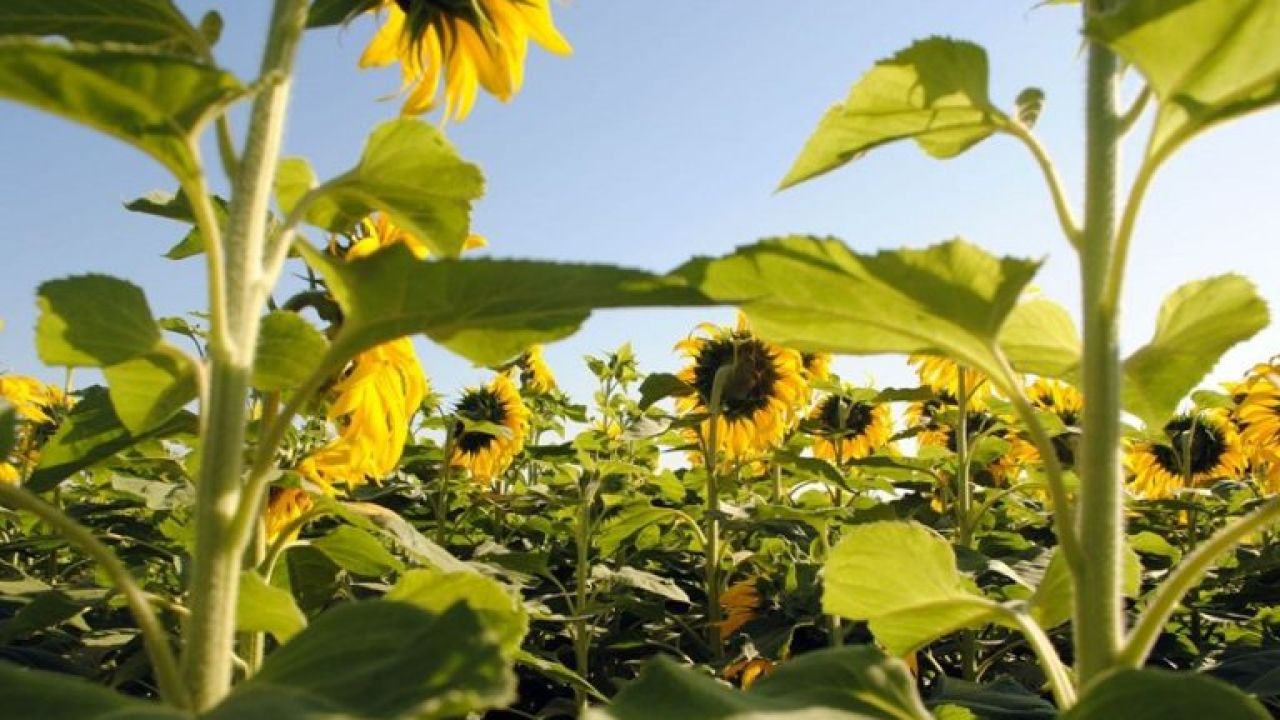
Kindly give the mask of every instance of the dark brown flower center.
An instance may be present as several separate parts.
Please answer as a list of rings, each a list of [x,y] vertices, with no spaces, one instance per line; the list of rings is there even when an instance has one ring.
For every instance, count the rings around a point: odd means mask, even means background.
[[[722,389],[721,402],[721,414],[731,420],[750,416],[766,406],[780,379],[775,363],[774,352],[763,343],[748,334],[735,332],[725,337],[707,340],[698,354],[695,363],[693,384],[705,406],[709,407],[717,372],[724,367],[732,367]]]
[[[1217,428],[1201,419],[1190,415],[1181,415],[1165,425],[1164,432],[1170,443],[1154,445],[1152,451],[1158,463],[1168,472],[1181,476],[1189,473],[1196,475],[1210,472],[1218,465],[1227,450],[1226,442]]]
[[[455,414],[471,422],[481,422],[502,425],[507,417],[506,407],[499,397],[487,389],[468,391],[455,405]],[[459,449],[466,453],[471,454],[487,448],[495,438],[493,434],[481,431],[466,431],[464,423],[458,422],[455,426],[456,442]]]

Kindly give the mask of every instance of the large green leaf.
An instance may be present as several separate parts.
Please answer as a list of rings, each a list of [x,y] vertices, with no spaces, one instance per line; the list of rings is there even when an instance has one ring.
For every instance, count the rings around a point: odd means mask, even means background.
[[[343,359],[371,346],[407,335],[423,333],[442,345],[480,365],[493,366],[509,360],[530,345],[561,339],[576,331],[593,309],[661,305],[687,306],[709,304],[703,296],[677,281],[661,278],[643,271],[604,265],[574,265],[535,261],[469,259],[421,262],[403,245],[392,246],[363,259],[347,262],[304,248],[304,258],[324,276],[344,312],[344,323],[331,348],[330,356]]]
[[[1185,284],[1168,296],[1160,309],[1155,334],[1151,341],[1131,355],[1124,363],[1124,407],[1144,421],[1148,427],[1158,429],[1175,413],[1178,404],[1212,369],[1226,350],[1254,335],[1269,323],[1268,308],[1250,281],[1237,275],[1224,275]]]
[[[5,662],[0,662],[0,714],[7,718],[38,718],[45,720],[191,720],[191,716],[156,704],[125,696],[102,686],[77,677],[24,669]]]
[[[1021,372],[1062,379],[1072,379],[1078,371],[1082,346],[1075,324],[1067,310],[1057,303],[1047,299],[1037,298],[1020,302],[1009,315],[999,334],[999,345],[1015,369]]]
[[[112,390],[111,398],[117,417],[131,433],[142,433],[164,422],[196,398],[198,393],[197,374],[199,369],[188,356],[163,343],[159,349],[102,370]]]
[[[1280,7],[1272,0],[1130,0],[1117,6],[1113,12],[1095,15],[1086,26],[1089,36],[1106,44],[1143,72],[1159,100],[1153,151],[1163,156],[1198,132],[1225,121],[1280,102]]]
[[[108,42],[146,46],[161,50],[200,55],[205,47],[203,37],[170,0],[5,0],[0,6],[0,36],[60,36],[72,41],[99,43]]]
[[[161,340],[161,331],[152,314],[143,291],[131,283],[104,275],[85,275],[44,282],[37,290],[37,300],[40,310],[36,328],[36,347],[41,360],[48,364],[76,367],[103,367],[130,360],[154,349]]]
[[[349,572],[368,577],[380,577],[393,572],[401,572],[405,565],[376,538],[363,530],[347,525],[341,525],[328,534],[313,541],[311,545],[325,554],[335,563]]]
[[[1040,263],[1015,258],[997,258],[959,239],[921,249],[902,249],[863,256],[836,240],[795,236],[749,245],[722,259],[696,259],[677,271],[694,287],[716,301],[741,305],[758,333],[774,341],[800,350],[852,354],[905,353],[941,353],[994,376],[1001,372],[993,350],[1001,327]]]
[[[158,425],[196,398],[198,368],[186,354],[163,342],[161,328],[154,318],[142,290],[131,283],[107,276],[87,275],[45,282],[38,290],[37,351],[46,363],[57,365],[103,367],[105,377],[113,389],[111,397],[117,417],[131,433],[140,434]]]
[[[436,256],[453,257],[460,252],[469,233],[471,203],[484,192],[484,179],[478,167],[462,160],[436,127],[427,122],[411,118],[400,118],[379,125],[370,136],[359,163],[352,169],[320,186],[305,218],[308,222],[334,232],[346,231],[374,211],[383,211],[400,227],[425,242]],[[277,185],[277,197],[287,213],[315,180],[312,172],[302,159],[287,159],[282,164]]]
[[[872,149],[897,140],[913,139],[930,155],[941,158],[956,156],[998,130],[1008,120],[988,99],[988,60],[984,49],[972,43],[941,37],[933,37],[917,42],[888,59],[880,61],[855,84],[845,102],[828,110],[780,186],[789,187],[844,165]]]
[[[197,418],[189,412],[181,411],[163,423],[137,435],[130,433],[117,416],[106,388],[95,386],[84,390],[80,401],[75,405],[54,435],[42,449],[39,464],[26,484],[27,488],[37,492],[49,489],[73,474],[107,458],[144,440],[180,434],[196,434],[198,427]]]
[[[192,177],[200,170],[192,151],[196,138],[205,123],[243,91],[232,75],[185,57],[162,54],[124,46],[93,47],[79,45],[67,46],[21,39],[0,39],[0,98],[7,98],[94,128],[138,147],[169,168],[180,179]]]
[[[306,626],[306,618],[289,592],[270,584],[254,571],[244,571],[241,576],[240,592],[237,599],[236,622],[237,630],[245,632],[269,632],[280,642],[285,642]]]
[[[434,569],[416,569],[405,573],[386,595],[387,599],[409,603],[435,614],[441,614],[457,603],[462,602],[477,614],[492,635],[497,638],[506,654],[512,658],[520,646],[528,630],[528,617],[516,593],[496,580],[474,572],[445,572]]]
[[[932,719],[915,692],[915,684],[905,664],[867,645],[808,653],[778,667],[772,675],[759,681],[750,692],[741,692],[663,657],[650,661],[637,680],[625,687],[610,706],[593,711],[588,718],[622,720],[795,720],[928,720]]]
[[[904,655],[939,637],[962,628],[984,625],[1003,618],[1005,611],[996,603],[976,593],[959,573],[954,553],[949,543],[935,532],[919,524],[903,522],[876,522],[847,528],[843,539],[833,550],[823,569],[823,608],[825,612],[857,620],[867,620],[876,639],[893,655]]]
[[[436,616],[406,603],[387,601],[366,601],[340,605],[322,614],[311,625],[269,656],[258,674],[238,687],[232,696],[280,689],[315,698],[335,711],[370,719],[411,717],[420,720],[457,717],[508,703],[513,697],[514,679],[509,662],[479,617],[463,602]]]
[[[940,706],[961,707],[977,714],[969,717],[980,717],[984,720],[1052,720],[1059,715],[1054,706],[1036,694],[1026,689],[1015,680],[1007,676],[1001,676],[993,682],[979,684],[949,677],[942,677],[928,697],[929,706],[935,708]]]
[[[282,391],[294,389],[307,380],[327,350],[328,342],[316,328],[296,313],[285,311],[275,311],[264,317],[261,324],[253,373],[253,387],[266,391]]]
[[[1196,673],[1176,673],[1152,670],[1123,669],[1110,673],[1089,686],[1077,704],[1061,716],[1065,720],[1203,720],[1208,717],[1217,720],[1267,720],[1272,717],[1261,704],[1230,685]]]

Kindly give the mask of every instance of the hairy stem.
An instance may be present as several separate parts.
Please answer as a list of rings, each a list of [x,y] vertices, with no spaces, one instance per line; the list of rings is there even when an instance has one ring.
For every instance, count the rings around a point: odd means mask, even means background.
[[[1112,266],[1115,243],[1116,193],[1121,133],[1116,109],[1119,69],[1117,57],[1103,45],[1091,42],[1088,49],[1086,125],[1087,129],[1085,206],[1081,266],[1083,298],[1083,440],[1080,465],[1081,483],[1078,516],[1081,544],[1089,548],[1089,562],[1083,564],[1075,578],[1075,637],[1077,674],[1083,686],[1114,664],[1124,629],[1122,597],[1124,534],[1122,485],[1119,462],[1121,380],[1116,305],[1105,300],[1107,274],[1123,270]],[[1086,16],[1107,10],[1111,0],[1091,0],[1085,4]]]

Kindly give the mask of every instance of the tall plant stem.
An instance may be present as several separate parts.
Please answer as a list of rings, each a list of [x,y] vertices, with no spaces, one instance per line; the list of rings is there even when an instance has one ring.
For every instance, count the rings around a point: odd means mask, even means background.
[[[1087,133],[1084,226],[1080,252],[1083,299],[1083,428],[1084,434],[1080,466],[1079,539],[1089,550],[1090,561],[1082,566],[1075,580],[1075,645],[1078,681],[1084,686],[1115,663],[1124,627],[1122,599],[1123,543],[1123,496],[1119,462],[1121,380],[1117,325],[1117,306],[1106,299],[1106,287],[1115,251],[1116,195],[1121,130],[1116,103],[1120,76],[1118,59],[1107,47],[1091,42],[1088,48],[1086,118]],[[1108,9],[1111,0],[1090,0],[1085,3],[1085,17]]]
[[[587,607],[589,603],[590,547],[592,524],[592,507],[599,484],[598,478],[593,478],[582,488],[575,531],[576,560],[575,571],[575,602],[572,611],[576,619],[574,624],[575,661],[578,675],[586,680],[590,671],[591,619],[587,615]],[[579,687],[575,692],[579,715],[586,710],[587,693]]]
[[[973,546],[972,519],[973,491],[970,474],[970,462],[968,416],[970,389],[967,384],[966,371],[963,366],[957,364],[957,405],[959,414],[956,431],[957,460],[955,518],[957,529],[956,545],[967,549]],[[961,666],[963,678],[972,681],[977,678],[977,638],[974,630],[964,630],[960,635],[961,651]]]
[[[230,690],[234,644],[234,620],[242,554],[248,539],[247,524],[235,522],[240,498],[249,381],[263,303],[276,279],[263,277],[262,268],[270,194],[279,154],[290,90],[293,59],[306,22],[306,0],[276,0],[262,67],[265,86],[254,102],[243,154],[234,181],[226,233],[222,240],[222,268],[210,268],[223,282],[225,304],[211,308],[210,387],[202,414],[202,459],[197,488],[195,528],[196,536],[188,587],[190,615],[186,626],[182,673],[191,692],[193,709],[203,712],[221,700]],[[212,233],[215,226],[202,223],[201,232]]]
[[[718,446],[719,440],[718,431],[722,416],[721,407],[724,387],[732,375],[735,366],[731,364],[719,368],[713,380],[709,408],[708,430],[705,434],[703,457],[706,469],[705,548],[705,576],[707,603],[707,638],[714,659],[719,660],[724,656],[721,632],[720,577],[721,536],[718,475],[719,467]]]

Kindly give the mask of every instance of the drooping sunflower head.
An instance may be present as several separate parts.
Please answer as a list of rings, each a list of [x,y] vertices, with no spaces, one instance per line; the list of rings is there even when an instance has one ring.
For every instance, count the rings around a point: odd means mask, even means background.
[[[1226,414],[1218,411],[1202,411],[1179,415],[1165,425],[1160,441],[1137,441],[1129,443],[1124,461],[1132,476],[1131,489],[1140,496],[1149,499],[1171,498],[1181,488],[1203,486],[1214,480],[1239,477],[1244,473],[1245,461],[1237,431]]]
[[[893,433],[891,413],[888,405],[856,401],[839,394],[830,394],[819,401],[809,415],[809,426],[814,437],[813,451],[815,456],[837,462],[864,458],[889,445]]]
[[[455,406],[455,415],[471,423],[486,423],[504,428],[506,432],[494,433],[481,429],[470,429],[461,421],[455,427],[454,448],[451,457],[451,465],[468,469],[473,480],[479,483],[489,483],[507,469],[516,455],[523,449],[529,426],[529,412],[511,379],[505,374],[497,374],[488,385],[466,390]]]
[[[557,386],[555,377],[545,359],[542,345],[534,345],[521,355],[516,364],[520,372],[520,380],[523,388],[534,393],[545,394],[555,390]]]
[[[808,395],[808,386],[804,378],[801,358],[798,352],[765,342],[752,334],[741,320],[737,329],[704,325],[699,328],[705,335],[693,335],[677,344],[676,348],[685,354],[689,362],[677,375],[696,391],[677,400],[678,409],[683,413],[710,414],[717,376],[723,375],[715,432],[717,450],[729,460],[742,460],[779,446]],[[710,417],[701,423],[701,438],[710,440],[712,426]],[[700,432],[690,430],[690,439],[697,442]]]
[[[1051,439],[1059,462],[1065,467],[1074,466],[1082,421],[1083,405],[1083,395],[1074,386],[1058,380],[1043,378],[1038,378],[1026,388],[1033,406],[1037,409],[1055,415],[1061,422],[1066,431],[1054,435]]]
[[[730,585],[720,596],[721,607],[724,612],[724,619],[719,623],[722,637],[728,638],[749,622],[757,618],[764,601],[758,589],[756,578],[750,578]]]
[[[408,91],[401,113],[414,116],[434,109],[443,81],[445,102],[444,119],[463,120],[470,113],[480,87],[506,103],[521,89],[529,40],[533,40],[550,52],[567,56],[573,49],[555,27],[548,0],[383,0],[375,6],[387,13],[387,19],[363,53],[360,67],[383,66],[400,62],[403,88]]]
[[[291,525],[313,508],[313,501],[306,491],[299,488],[289,488],[273,487],[270,491],[265,520],[268,542],[273,543],[285,532],[289,532],[290,539],[296,538],[301,528],[297,527],[290,529]]]
[[[929,388],[935,395],[947,402],[954,404],[959,396],[961,372],[960,366],[954,361],[946,357],[930,355],[911,355],[907,362],[915,367],[922,385]],[[984,409],[991,394],[991,385],[983,374],[975,370],[965,368],[963,374],[969,409]]]

